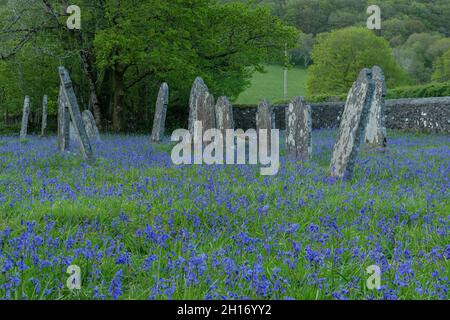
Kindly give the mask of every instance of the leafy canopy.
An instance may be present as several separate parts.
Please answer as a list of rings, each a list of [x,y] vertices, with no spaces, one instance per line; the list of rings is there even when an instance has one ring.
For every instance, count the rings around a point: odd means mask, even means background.
[[[312,53],[314,64],[310,67],[307,85],[307,91],[309,95],[328,94],[340,94],[347,93],[352,84],[356,79],[361,69],[378,65],[384,70],[388,84],[392,86],[404,82],[404,75],[401,69],[395,62],[390,48],[388,43],[385,39],[378,37],[372,32],[365,28],[351,27],[344,29],[319,35],[315,46]]]

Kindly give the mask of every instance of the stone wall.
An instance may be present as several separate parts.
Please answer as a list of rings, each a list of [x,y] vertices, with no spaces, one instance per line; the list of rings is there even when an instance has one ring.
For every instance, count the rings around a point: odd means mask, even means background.
[[[406,99],[386,100],[386,125],[388,129],[393,129],[407,131],[437,133],[450,133],[450,97],[444,97],[440,98]],[[312,110],[313,127],[316,129],[323,128],[338,128],[341,116],[343,112],[345,104],[344,102],[334,102],[328,103],[311,104]],[[246,130],[250,128],[256,128],[256,106],[241,106],[233,108],[236,128],[240,128]],[[286,105],[275,106],[276,124],[276,128],[285,130],[285,111]]]

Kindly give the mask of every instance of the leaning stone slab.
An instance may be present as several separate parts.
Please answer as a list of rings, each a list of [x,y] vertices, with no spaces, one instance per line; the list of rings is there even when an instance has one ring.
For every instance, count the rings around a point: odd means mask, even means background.
[[[82,117],[75,93],[72,84],[70,77],[67,71],[64,67],[59,67],[59,74],[61,82],[62,88],[62,92],[64,99],[68,105],[71,119],[73,123],[76,134],[78,136],[81,153],[84,159],[89,162],[93,162],[95,158],[90,142],[89,138],[87,135]]]
[[[160,88],[156,104],[155,113],[151,138],[151,142],[160,143],[164,135],[166,118],[169,99],[169,88],[167,83],[163,83]]]
[[[225,132],[225,130],[230,129],[234,129],[233,109],[231,104],[227,97],[223,96],[218,99],[215,108],[216,124],[216,128]]]
[[[41,136],[44,136],[46,132],[47,126],[48,107],[48,96],[46,95],[43,96],[42,109],[42,117],[41,132]]]
[[[286,153],[288,157],[296,159],[309,160],[312,155],[312,124],[311,107],[305,103],[304,97],[295,97],[286,110]]]
[[[194,125],[196,121],[200,121],[199,116],[199,107],[203,102],[205,93],[209,92],[208,88],[201,77],[197,77],[194,82],[191,90],[189,104],[189,119],[188,128],[192,136],[194,133]]]
[[[357,80],[353,85],[349,93],[339,129],[337,141],[334,148],[330,169],[332,177],[349,179],[352,177],[354,168],[360,145],[364,139],[371,102],[375,86],[370,69],[363,69],[360,74]]]
[[[79,141],[79,137],[77,132],[76,131],[75,127],[72,121],[70,121],[69,130],[69,134],[70,140],[75,141]]]
[[[69,147],[70,135],[70,115],[67,104],[64,97],[62,93],[63,89],[61,84],[58,99],[58,148],[61,152],[65,151]]]
[[[385,77],[383,71],[380,67],[376,66],[372,68],[372,78],[375,84],[375,89],[373,94],[365,138],[365,143],[369,146],[377,148],[382,148],[386,147],[387,143],[387,134],[385,120],[386,122],[385,113],[385,108],[386,86]]]
[[[22,121],[20,135],[20,139],[26,139],[27,135],[28,124],[30,112],[30,97],[28,96],[26,96],[24,100],[23,111]]]
[[[82,118],[85,126],[86,132],[91,142],[93,141],[97,142],[101,142],[100,134],[93,115],[90,110],[84,110],[82,114]]]

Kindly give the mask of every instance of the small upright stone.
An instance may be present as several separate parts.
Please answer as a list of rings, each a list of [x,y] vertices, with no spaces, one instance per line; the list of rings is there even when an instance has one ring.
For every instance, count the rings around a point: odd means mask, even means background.
[[[189,119],[188,128],[192,136],[194,133],[194,125],[196,121],[202,121],[199,117],[199,108],[202,103],[203,105],[204,96],[206,92],[207,94],[209,90],[201,77],[197,77],[194,82],[191,90],[189,104]]]
[[[353,85],[349,93],[341,122],[339,131],[332,158],[330,171],[332,177],[352,179],[354,167],[360,146],[364,139],[372,97],[375,87],[370,69],[363,69],[360,73],[358,79]]]
[[[42,119],[41,132],[41,136],[44,136],[46,132],[47,126],[48,105],[48,96],[46,95],[43,96],[42,109]]]
[[[30,97],[28,96],[26,96],[24,100],[23,111],[22,121],[20,135],[20,139],[26,139],[27,135],[28,124],[30,112]]]
[[[256,124],[257,130],[265,129],[270,130],[274,128],[274,112],[273,108],[268,100],[264,99],[265,100],[262,100],[258,106],[256,118]]]
[[[386,86],[385,77],[383,71],[380,67],[376,66],[372,68],[372,77],[374,81],[375,85],[375,89],[373,95],[372,100],[366,132],[365,139],[366,145],[377,148],[385,148],[387,145],[387,132],[385,122],[385,108]]]
[[[82,114],[83,121],[86,129],[86,132],[91,142],[93,141],[98,142],[102,141],[101,140],[98,128],[97,127],[93,114],[89,110],[85,110]]]
[[[297,159],[307,160],[311,158],[312,154],[312,124],[311,107],[305,103],[304,97],[295,97],[286,110],[286,150],[287,156]]]
[[[70,77],[67,71],[64,67],[59,67],[59,73],[62,89],[62,93],[65,101],[69,107],[70,117],[73,123],[76,135],[78,137],[80,146],[81,153],[84,159],[89,162],[93,162],[95,158],[89,138],[87,135],[86,131],[77,100],[72,84]]]
[[[266,130],[267,134],[267,141],[270,151],[271,141],[271,130],[275,128],[275,117],[273,108],[268,100],[263,99],[258,106],[256,117],[256,123],[257,131],[259,139],[260,139],[261,134],[260,130]]]
[[[215,107],[216,123],[216,127],[223,132],[228,129],[234,129],[233,109],[231,104],[227,97],[223,96],[218,99],[218,100]]]
[[[70,136],[70,115],[67,104],[64,97],[62,85],[61,84],[58,99],[58,149],[62,152],[66,150],[69,146]]]
[[[163,83],[160,88],[156,104],[155,113],[151,138],[151,142],[159,143],[164,136],[166,116],[169,100],[169,88],[167,83]]]

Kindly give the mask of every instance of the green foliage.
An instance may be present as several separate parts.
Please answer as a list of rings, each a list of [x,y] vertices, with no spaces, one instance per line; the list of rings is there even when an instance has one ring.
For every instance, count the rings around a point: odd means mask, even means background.
[[[179,0],[167,2],[152,0],[116,4],[110,1],[106,11],[108,19],[108,27],[98,32],[94,42],[98,67],[101,71],[111,69],[124,75],[126,83],[134,83],[143,73],[155,88],[163,81],[167,81],[171,88],[171,103],[176,104],[186,104],[193,79],[197,76],[202,76],[215,95],[226,95],[234,99],[247,86],[254,70],[260,69],[262,63],[277,56],[281,58],[286,44],[292,48],[295,44],[297,33],[294,28],[286,26],[265,7],[252,7],[248,5],[237,3],[221,5],[209,0],[197,1]],[[115,19],[118,15],[124,19]]]
[[[291,63],[298,65],[303,65],[304,67],[308,67],[312,61],[311,60],[311,53],[315,43],[315,39],[313,34],[307,34],[301,33],[298,40],[298,47],[290,52]]]
[[[432,83],[423,85],[407,86],[390,89],[387,90],[387,99],[419,98],[440,97],[445,97],[450,96],[450,81],[443,83]],[[307,101],[313,103],[346,101],[346,94],[332,96],[328,95],[321,95],[307,96]]]
[[[353,27],[319,35],[317,38],[317,43],[313,50],[312,55],[314,63],[310,68],[310,74],[307,85],[307,89],[308,95],[333,94],[340,94],[347,93],[350,88],[357,77],[361,69],[378,65],[384,70],[386,76],[387,82],[391,87],[405,82],[403,73],[399,66],[394,61],[391,50],[386,40],[377,36],[367,29]]]
[[[389,41],[393,41],[397,45],[402,44],[411,34],[416,33],[430,31],[434,31],[449,35],[448,21],[450,18],[450,2],[446,0],[433,1],[425,0],[332,0],[290,0],[279,15],[284,17],[286,21],[294,25],[302,31],[306,33],[311,33],[315,34],[332,31],[333,29],[351,26],[361,26],[365,24],[367,18],[366,9],[369,5],[377,4],[381,8],[383,20],[382,27],[382,33]],[[276,4],[278,0],[266,1]]]
[[[389,41],[392,47],[396,47],[403,44],[412,34],[417,33],[423,33],[427,31],[426,25],[419,20],[411,18],[406,16],[406,17],[397,18],[393,18],[382,22],[382,36]]]
[[[450,81],[445,83],[432,83],[423,85],[409,86],[396,88],[388,91],[387,98],[390,99],[413,98],[441,97],[450,96]]]
[[[414,34],[410,36],[405,44],[399,47],[394,50],[396,59],[407,73],[417,84],[429,82],[431,78],[433,66],[433,62],[443,54],[450,46],[450,38],[444,38],[440,33],[421,33],[419,34]]]
[[[170,105],[171,113],[185,110],[192,80],[197,76],[202,76],[215,96],[226,95],[235,100],[247,96],[245,89],[251,85],[249,98],[252,102],[263,94],[273,96],[274,101],[281,99],[282,77],[263,89],[251,84],[253,72],[262,70],[262,64],[282,64],[286,42],[290,50],[291,63],[308,67],[313,61],[312,50],[316,42],[327,37],[333,30],[349,26],[364,26],[367,18],[366,9],[370,3],[381,6],[383,19],[381,35],[394,48],[395,58],[407,72],[412,83],[425,83],[431,81],[446,81],[445,60],[441,57],[450,47],[448,23],[450,16],[450,1],[440,0],[431,2],[424,0],[379,0],[375,1],[347,0],[216,0],[129,1],[109,0],[98,2],[83,0],[76,1],[82,10],[82,31],[70,31],[65,28],[64,0],[34,1],[0,1],[0,113],[6,117],[20,115],[25,94],[31,95],[32,113],[39,111],[42,95],[49,94],[50,114],[55,114],[58,82],[56,67],[63,63],[70,71],[81,107],[93,109],[92,95],[97,95],[99,112],[105,128],[135,129],[132,125],[147,130],[151,124],[153,106],[160,83],[165,80],[171,87]],[[316,61],[311,74],[309,95],[326,97],[345,94],[361,67],[379,64],[386,70],[390,87],[406,84],[405,75],[392,61],[386,44],[365,30],[364,35],[345,38],[349,29],[342,29],[342,53],[332,47],[337,56],[324,52],[329,67],[339,61],[330,76],[318,67],[320,61]],[[301,77],[290,92],[302,92],[305,78]],[[355,64],[346,65],[343,61],[354,53]],[[90,59],[87,64],[82,58],[79,50],[88,53]],[[314,51],[321,52],[322,43]],[[123,127],[117,123],[118,119],[124,123]],[[293,26],[288,28],[281,20]]]
[[[269,8],[231,2],[224,5],[214,0],[128,1],[108,0],[94,4],[88,0],[78,2],[82,12],[82,31],[68,31],[65,26],[66,15],[59,15],[66,1],[58,0],[47,1],[44,6],[38,1],[30,4],[25,0],[20,0],[0,7],[0,29],[6,28],[0,35],[0,71],[0,107],[11,113],[20,113],[23,96],[28,93],[37,106],[43,94],[48,94],[50,99],[50,114],[55,112],[58,84],[57,66],[62,63],[69,69],[81,107],[86,108],[91,105],[94,93],[99,101],[100,113],[106,128],[112,123],[115,129],[135,129],[131,125],[151,124],[151,110],[160,84],[164,81],[168,82],[171,90],[170,105],[176,109],[186,105],[193,80],[197,76],[202,76],[215,95],[226,95],[234,99],[248,86],[252,73],[257,70],[267,61],[282,61],[286,44],[289,50],[295,47],[298,34],[295,28],[284,25],[281,20],[272,14]],[[13,12],[24,12],[15,25]],[[20,30],[34,30],[31,34]],[[86,53],[88,58],[84,59],[81,52]]]
[[[446,53],[441,56],[436,62],[434,66],[433,80],[439,82],[450,81],[450,48]],[[450,95],[450,92],[447,94]]]

